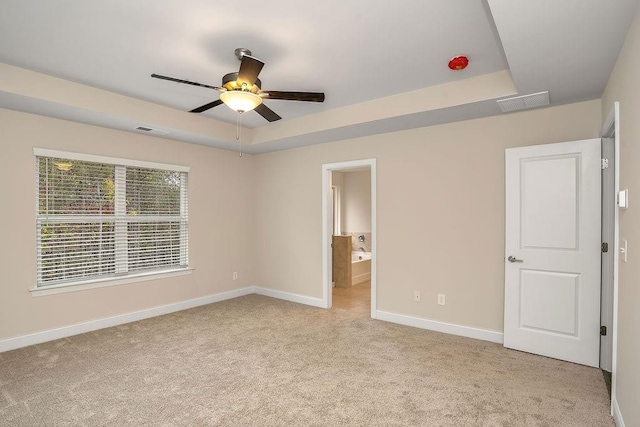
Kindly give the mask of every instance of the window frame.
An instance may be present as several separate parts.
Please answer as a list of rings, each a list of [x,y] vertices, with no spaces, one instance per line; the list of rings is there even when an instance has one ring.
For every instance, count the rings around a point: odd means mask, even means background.
[[[185,266],[163,269],[159,271],[136,271],[122,275],[122,271],[117,271],[120,275],[113,277],[100,277],[80,278],[74,281],[45,285],[39,284],[36,280],[36,285],[30,289],[32,296],[48,295],[124,284],[190,274],[194,270],[188,266],[188,174],[185,180],[181,180],[180,203],[180,218],[185,218],[184,229],[180,231],[181,241],[186,238],[186,245],[180,245],[180,259],[184,261]],[[167,170],[189,174],[190,168],[185,166],[127,159],[97,155],[39,148],[34,147],[33,152],[36,160],[35,165],[35,197],[36,205],[35,209],[36,251],[39,252],[40,238],[38,234],[39,199],[38,158],[43,157],[56,158],[115,165],[115,174],[124,173],[126,167]],[[128,221],[118,221],[123,223],[126,229]],[[116,216],[122,212],[115,212]]]

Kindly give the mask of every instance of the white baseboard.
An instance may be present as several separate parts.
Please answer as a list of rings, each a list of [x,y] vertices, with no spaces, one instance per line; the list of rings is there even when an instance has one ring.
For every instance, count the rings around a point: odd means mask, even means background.
[[[254,287],[254,292],[259,295],[267,296],[288,301],[294,302],[316,307],[324,308],[324,301],[320,298],[315,298],[302,295],[296,294],[275,290],[259,287]]]
[[[494,331],[475,328],[437,321],[387,312],[378,310],[376,313],[376,319],[404,325],[440,332],[467,337],[503,344],[503,333]]]
[[[249,287],[240,289],[206,296],[138,311],[95,320],[16,337],[0,340],[0,352],[2,352],[71,336],[119,325],[175,312],[234,298],[254,293],[254,287]]]
[[[321,308],[326,308],[322,299],[255,286],[244,288],[151,308],[143,310],[44,331],[12,338],[0,340],[0,352],[6,351],[67,337],[170,313],[252,294],[256,294]],[[458,325],[381,311],[375,311],[376,319],[441,332],[484,340],[503,344],[503,333]],[[618,419],[622,420],[618,408]]]
[[[614,420],[617,427],[625,427],[625,424],[621,413],[618,404],[617,399],[613,395],[611,408]]]

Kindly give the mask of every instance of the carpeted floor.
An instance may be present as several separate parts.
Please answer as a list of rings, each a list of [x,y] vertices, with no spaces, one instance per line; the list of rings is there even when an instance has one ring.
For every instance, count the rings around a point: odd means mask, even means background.
[[[0,354],[0,426],[110,425],[197,426],[518,426],[613,426],[605,383],[599,370],[510,350],[496,344],[371,320],[366,309],[337,308],[324,310],[255,295],[249,296]]]

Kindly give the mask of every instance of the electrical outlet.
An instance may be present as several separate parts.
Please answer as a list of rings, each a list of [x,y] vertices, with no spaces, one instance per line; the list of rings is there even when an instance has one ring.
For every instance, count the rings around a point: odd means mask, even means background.
[[[445,294],[438,294],[438,305],[445,305]]]
[[[233,272],[232,278],[234,279],[232,280],[237,280],[238,278],[238,272]]]
[[[419,291],[414,291],[414,301],[416,302],[420,302],[421,300],[421,292]]]

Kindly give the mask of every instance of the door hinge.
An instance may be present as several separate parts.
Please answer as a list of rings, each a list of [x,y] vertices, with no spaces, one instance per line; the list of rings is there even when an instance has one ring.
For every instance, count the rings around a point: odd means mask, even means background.
[[[602,336],[606,336],[607,334],[607,327],[605,326],[601,326],[600,329],[600,335]]]
[[[608,251],[608,243],[606,242],[602,242],[602,244],[601,249],[603,253],[607,253]]]
[[[607,169],[609,166],[609,159],[605,158],[602,158],[601,161],[601,169]]]

